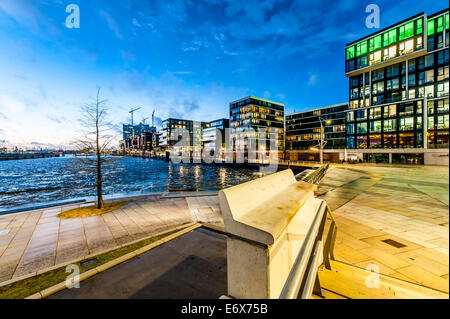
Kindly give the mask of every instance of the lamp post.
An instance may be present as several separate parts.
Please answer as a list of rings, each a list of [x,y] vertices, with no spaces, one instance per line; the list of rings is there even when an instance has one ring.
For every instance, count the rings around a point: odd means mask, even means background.
[[[320,124],[321,128],[320,135],[320,145],[319,143],[320,151],[320,163],[322,166],[323,162],[323,149],[327,142],[325,139],[325,135],[323,123],[324,122],[327,124],[331,124],[331,120],[325,120],[321,117],[318,117]]]

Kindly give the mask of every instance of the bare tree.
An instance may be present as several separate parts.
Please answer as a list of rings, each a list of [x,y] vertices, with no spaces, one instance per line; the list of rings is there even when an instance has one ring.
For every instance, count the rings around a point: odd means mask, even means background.
[[[77,147],[83,156],[77,158],[77,169],[87,171],[91,176],[95,176],[95,184],[97,196],[97,208],[101,210],[104,206],[103,199],[103,183],[104,181],[103,170],[108,164],[112,163],[112,159],[106,152],[109,145],[114,140],[113,131],[113,126],[108,120],[108,112],[109,108],[107,104],[107,100],[100,100],[100,88],[97,88],[97,93],[95,101],[87,104],[82,107],[82,116],[79,120],[83,127],[80,132],[80,137],[74,143]]]

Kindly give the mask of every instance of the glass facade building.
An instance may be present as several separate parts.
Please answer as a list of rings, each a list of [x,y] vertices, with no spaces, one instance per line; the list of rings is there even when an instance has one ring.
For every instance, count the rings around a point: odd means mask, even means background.
[[[270,149],[270,140],[274,140],[278,151],[277,156],[283,155],[284,143],[284,104],[279,103],[251,96],[244,98],[230,103],[230,142],[233,153],[237,151],[243,151],[247,154],[249,150],[254,150],[259,153],[267,154]]]
[[[349,79],[349,109],[346,115],[346,148],[351,149],[432,149],[449,148],[449,12],[447,9],[432,15],[419,14],[357,41],[348,44],[345,49],[346,75]]]
[[[159,146],[169,149],[172,148],[176,144],[181,142],[184,133],[186,134],[184,142],[182,145],[178,144],[177,150],[181,152],[186,151],[192,152],[196,156],[200,156],[202,147],[202,140],[203,130],[208,123],[181,119],[170,118],[163,121],[161,127],[161,132]]]
[[[225,134],[226,134],[225,130],[229,128],[229,119],[217,119],[219,120],[212,121],[206,124],[203,130],[203,136],[202,140],[203,144],[203,149],[207,151],[214,152],[218,150],[220,154],[215,154],[220,157],[224,154],[225,144]]]
[[[297,152],[311,150],[311,148],[317,148],[320,144],[322,126],[324,131],[324,139],[326,142],[324,149],[339,149],[343,150],[346,146],[346,112],[348,109],[348,102],[338,104],[296,113],[286,115],[286,131],[285,144],[287,159],[294,160],[310,160],[310,156],[305,152]]]

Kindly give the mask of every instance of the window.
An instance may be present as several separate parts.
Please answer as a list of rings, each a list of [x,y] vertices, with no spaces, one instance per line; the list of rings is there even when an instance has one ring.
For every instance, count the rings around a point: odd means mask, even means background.
[[[369,110],[369,117],[370,119],[374,119],[381,118],[381,107],[376,107]]]
[[[404,104],[399,104],[399,112],[398,110],[399,116],[412,115],[414,112],[414,104],[412,103],[408,103]]]
[[[408,77],[408,86],[410,87],[414,87],[416,84],[416,75],[414,74],[409,74]]]
[[[400,133],[399,136],[399,147],[402,148],[413,148],[414,146],[414,133]]]
[[[365,109],[363,110],[357,110],[356,113],[356,119],[358,120],[362,120],[367,118],[367,110]]]
[[[357,136],[356,147],[359,148],[367,148],[367,136]]]
[[[350,121],[354,121],[354,112],[347,112],[347,121],[352,122]]]
[[[370,132],[372,133],[376,133],[381,132],[381,121],[371,121],[370,124]]]
[[[448,115],[438,116],[437,119],[437,129],[449,129],[449,115],[447,114]]]
[[[356,46],[356,56],[359,56],[367,53],[367,41],[363,41],[365,42],[358,43]]]
[[[414,21],[411,22],[406,24],[405,27],[405,38],[408,38],[413,36],[414,34]]]
[[[449,100],[447,99],[443,99],[445,100],[441,100],[437,101],[437,113],[439,114],[441,113],[445,113],[449,111]]]
[[[392,30],[383,34],[383,46],[387,46],[392,44],[396,42],[397,40],[397,30],[395,29]]]
[[[434,114],[434,101],[428,101],[427,106],[427,114],[432,115],[430,114]]]
[[[381,35],[379,35],[369,40],[369,52],[371,52],[380,48],[381,48]]]
[[[395,131],[397,126],[396,123],[398,122],[394,119],[389,119],[391,120],[384,120],[384,126],[383,130],[384,132]]]
[[[369,56],[369,65],[372,65],[381,62],[381,50],[373,52]]]
[[[385,134],[384,133],[383,138],[384,147],[389,148],[396,148],[397,146],[397,135],[395,134]]]
[[[380,148],[382,147],[381,140],[381,135],[379,134],[373,134],[369,136],[370,144],[370,148]]]
[[[398,46],[394,45],[390,47],[389,48],[389,53],[388,58],[390,59],[396,57],[397,53],[397,47]]]
[[[434,82],[434,69],[430,69],[432,70],[425,71],[425,82],[423,83],[429,83]]]
[[[399,48],[399,55],[401,55],[409,53],[414,51],[414,39],[410,39],[412,40],[403,41],[405,42],[400,43]]]
[[[425,96],[428,98],[433,98],[434,96],[434,85],[430,85],[425,87]]]
[[[416,40],[416,47],[417,49],[421,49],[423,46],[423,41],[422,37],[417,37]]]
[[[434,117],[428,117],[427,121],[428,120],[427,126],[429,130],[434,130],[435,128],[434,121]]]
[[[416,34],[422,34],[423,30],[423,20],[421,17],[420,19],[416,20]]]
[[[349,48],[347,48],[347,60],[351,59],[355,57],[355,47],[353,46]]]
[[[400,120],[399,129],[400,131],[404,131],[413,130],[414,128],[414,118],[412,117],[409,117],[405,118],[401,118]]]
[[[347,137],[347,148],[355,148],[355,141],[354,137]]]
[[[429,36],[434,34],[435,26],[435,20],[431,20],[427,22],[427,33]]]
[[[438,81],[439,81],[450,78],[449,77],[449,67],[447,64],[447,66],[439,68],[438,71]]]
[[[367,123],[365,122],[361,123],[358,123],[357,126],[357,134],[362,134],[367,133]]]
[[[394,103],[393,105],[384,106],[384,117],[395,117],[397,114],[397,107]]]
[[[354,124],[347,124],[347,134],[349,135],[353,135],[355,133],[354,130]]]
[[[421,129],[422,125],[422,117],[418,117],[420,116],[416,117],[416,129]]]
[[[432,67],[434,64],[434,54],[430,54],[426,56],[425,57],[425,68]]]
[[[443,18],[442,16],[438,18],[437,19],[437,32],[442,32],[443,30]]]

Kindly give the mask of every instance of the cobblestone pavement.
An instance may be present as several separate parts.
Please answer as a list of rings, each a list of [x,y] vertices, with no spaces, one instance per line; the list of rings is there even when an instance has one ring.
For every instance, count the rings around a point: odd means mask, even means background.
[[[447,292],[449,290],[449,167],[382,167],[355,165],[335,165],[330,168],[318,189],[319,198],[325,199],[332,211],[338,227],[335,251],[336,259],[364,268],[370,265],[376,265],[380,273]]]
[[[60,220],[57,216],[60,212],[79,207],[76,205],[43,209],[0,216],[0,283],[44,269],[116,247],[185,224],[198,220],[211,221],[217,221],[218,202],[216,203],[207,196],[202,196],[200,201],[196,197],[191,200],[184,198],[150,198],[134,201],[118,210],[103,215],[86,218]],[[191,201],[192,212],[187,205]]]

